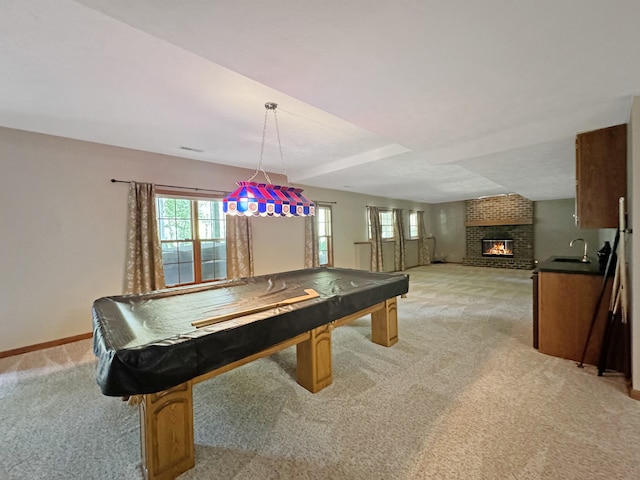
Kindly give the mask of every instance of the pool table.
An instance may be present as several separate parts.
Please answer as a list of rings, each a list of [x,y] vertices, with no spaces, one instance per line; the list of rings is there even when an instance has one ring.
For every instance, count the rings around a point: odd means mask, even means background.
[[[408,293],[409,276],[401,273],[378,273],[349,269],[321,267],[253,277],[221,281],[195,286],[170,288],[138,295],[122,295],[99,298],[93,305],[94,351],[97,357],[97,381],[104,395],[131,397],[139,401],[141,420],[141,445],[145,478],[156,479],[174,478],[194,465],[192,385],[293,345],[297,347],[296,380],[300,385],[314,393],[331,384],[331,330],[370,313],[372,321],[372,342],[389,347],[398,341],[396,297]]]

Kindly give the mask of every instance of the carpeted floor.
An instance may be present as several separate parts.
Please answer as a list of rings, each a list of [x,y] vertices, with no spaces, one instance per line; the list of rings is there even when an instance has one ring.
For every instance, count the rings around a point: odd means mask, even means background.
[[[195,386],[194,395],[196,466],[180,479],[564,479],[640,479],[640,402],[628,398],[625,379],[612,373],[599,378],[594,366],[579,370],[574,362],[542,355],[531,347],[531,283],[529,271],[493,269],[441,264],[410,269],[410,294],[399,302],[399,344],[387,349],[370,342],[370,322],[367,317],[333,331],[333,385],[314,395],[294,383],[295,349],[291,348]],[[89,340],[0,360],[0,479],[141,479],[138,409],[101,394],[95,382],[95,364]]]

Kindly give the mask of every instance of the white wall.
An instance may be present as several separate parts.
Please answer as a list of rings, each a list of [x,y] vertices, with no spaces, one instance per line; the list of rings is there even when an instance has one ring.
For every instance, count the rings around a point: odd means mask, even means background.
[[[98,297],[123,293],[128,185],[110,182],[110,178],[223,190],[233,190],[236,181],[248,179],[254,171],[240,169],[191,160],[8,129],[0,128],[0,264],[2,268],[2,285],[0,289],[0,352],[91,332],[91,304]],[[354,241],[367,241],[366,205],[398,208],[430,211],[428,205],[336,191],[303,187],[310,199],[337,202],[333,207],[334,247],[334,262],[337,267],[356,268]],[[254,242],[255,275],[304,268],[304,220],[296,218],[252,218]]]

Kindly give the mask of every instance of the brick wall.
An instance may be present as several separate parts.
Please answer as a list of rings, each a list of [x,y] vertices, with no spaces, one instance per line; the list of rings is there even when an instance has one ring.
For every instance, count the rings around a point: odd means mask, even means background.
[[[482,225],[466,226],[466,254],[462,264],[473,266],[524,269],[532,269],[534,265],[534,250],[533,202],[518,195],[509,195],[470,200],[465,201],[465,215],[467,223],[501,223],[497,225]],[[512,258],[494,257],[487,257],[482,255],[482,245],[480,241],[484,238],[510,238],[514,240]],[[529,220],[530,224],[521,224]]]
[[[466,222],[483,221],[500,221],[504,220],[506,225],[510,221],[519,221],[525,219],[533,219],[533,202],[517,194],[509,194],[511,195],[490,197],[479,199],[465,200],[465,210]]]

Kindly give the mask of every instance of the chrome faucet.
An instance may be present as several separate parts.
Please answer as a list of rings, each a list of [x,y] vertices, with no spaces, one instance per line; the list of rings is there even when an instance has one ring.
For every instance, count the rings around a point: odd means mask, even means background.
[[[584,248],[583,255],[581,259],[581,261],[586,263],[590,261],[587,254],[588,248],[587,241],[582,238],[576,238],[571,241],[569,245],[571,247],[573,246],[574,242],[581,241],[583,242]]]

